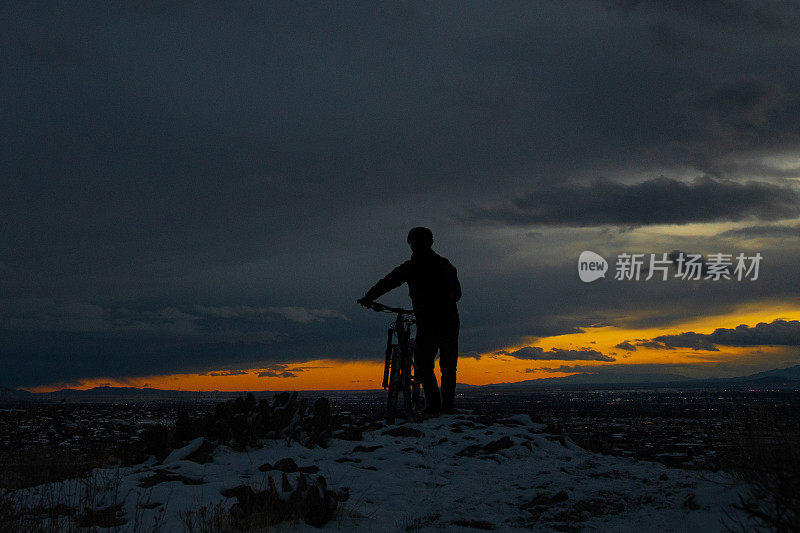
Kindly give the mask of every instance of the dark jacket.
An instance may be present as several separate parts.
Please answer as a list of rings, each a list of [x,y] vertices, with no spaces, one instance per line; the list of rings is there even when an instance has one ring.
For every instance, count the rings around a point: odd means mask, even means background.
[[[401,264],[373,286],[365,295],[369,300],[373,300],[404,283],[408,283],[410,296],[418,323],[437,323],[458,321],[457,303],[461,297],[461,289],[456,269],[447,259],[440,256],[432,250],[422,252],[414,252],[409,260]]]

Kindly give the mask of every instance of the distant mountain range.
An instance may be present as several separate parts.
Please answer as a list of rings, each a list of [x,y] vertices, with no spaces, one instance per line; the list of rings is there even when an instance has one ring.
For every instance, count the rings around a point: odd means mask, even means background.
[[[563,377],[543,378],[515,382],[486,385],[485,388],[496,389],[555,388],[576,386],[583,387],[591,386],[638,385],[679,386],[741,386],[754,385],[765,386],[800,387],[800,364],[791,367],[766,371],[744,376],[729,378],[710,378],[698,379],[676,374],[638,373],[624,372],[581,373]]]
[[[540,378],[516,382],[494,384],[479,386],[458,383],[460,389],[488,389],[492,390],[565,388],[572,387],[587,388],[617,386],[627,387],[653,385],[661,387],[678,386],[708,387],[721,386],[749,386],[800,387],[800,364],[786,368],[776,369],[739,377],[699,379],[687,377],[679,374],[633,373],[628,372],[581,373],[563,377]],[[160,400],[169,399],[228,399],[244,394],[248,391],[225,392],[221,391],[183,391],[148,388],[102,386],[86,390],[66,389],[44,393],[33,393],[18,389],[0,388],[0,401],[52,400],[89,401],[102,401],[144,399]]]
[[[697,380],[678,374],[636,373],[617,373],[605,372],[601,374],[589,373],[581,373],[563,377],[541,378],[515,382],[486,385],[487,388],[528,387],[536,387],[534,388],[568,385],[599,385],[628,384],[661,383],[678,383],[693,382]]]
[[[18,389],[0,388],[0,401],[49,400],[105,401],[136,399],[150,399],[154,400],[173,399],[218,398],[223,399],[235,397],[246,393],[246,391],[238,392],[205,391],[201,392],[193,391],[168,390],[148,388],[102,386],[84,390],[66,388],[52,392],[34,393]]]
[[[34,398],[36,396],[34,394],[23,390],[0,387],[0,400],[25,400]]]
[[[726,381],[735,382],[760,383],[779,384],[797,384],[800,380],[800,365],[796,365],[791,367],[780,369],[775,369],[754,374],[748,376],[731,378]]]

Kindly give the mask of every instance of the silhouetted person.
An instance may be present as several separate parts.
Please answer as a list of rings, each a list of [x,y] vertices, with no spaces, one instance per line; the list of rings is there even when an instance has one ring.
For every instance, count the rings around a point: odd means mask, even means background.
[[[374,285],[357,303],[366,306],[380,296],[404,283],[408,283],[409,291],[416,317],[417,331],[415,353],[415,371],[424,388],[427,406],[424,412],[437,414],[441,409],[452,410],[455,394],[458,351],[458,337],[460,325],[457,304],[461,297],[461,289],[456,270],[448,260],[440,256],[432,250],[433,238],[431,230],[421,227],[415,227],[408,234],[408,243],[412,250],[411,259],[403,263]],[[434,370],[434,362],[439,351],[439,364],[441,372],[441,397]]]

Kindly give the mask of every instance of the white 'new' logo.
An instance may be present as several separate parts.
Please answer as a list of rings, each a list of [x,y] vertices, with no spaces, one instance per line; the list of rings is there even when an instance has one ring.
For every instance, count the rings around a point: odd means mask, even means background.
[[[603,278],[608,268],[608,264],[604,258],[597,254],[591,251],[584,251],[579,255],[578,270],[580,279],[584,282],[592,282],[600,278]]]

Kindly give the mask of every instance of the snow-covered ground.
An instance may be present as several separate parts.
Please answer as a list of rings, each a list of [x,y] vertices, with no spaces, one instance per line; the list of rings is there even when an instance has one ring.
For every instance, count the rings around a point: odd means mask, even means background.
[[[141,465],[95,472],[106,480],[91,487],[84,481],[70,481],[30,490],[30,494],[59,493],[68,506],[78,507],[79,499],[94,498],[96,508],[122,502],[117,514],[119,529],[183,531],[185,512],[205,506],[218,509],[224,516],[237,499],[220,493],[244,483],[259,491],[270,486],[270,476],[280,491],[283,472],[259,466],[289,458],[308,473],[291,472],[285,475],[293,488],[302,474],[312,484],[317,476],[324,476],[328,489],[350,495],[323,529],[378,531],[495,529],[653,531],[723,531],[722,517],[745,486],[734,484],[724,475],[672,469],[659,464],[587,452],[562,437],[548,435],[525,415],[498,420],[462,413],[366,431],[361,442],[331,439],[328,447],[310,449],[284,439],[266,441],[266,447],[237,452],[222,445],[213,452],[213,461],[202,464],[184,459],[199,447],[203,438],[196,439],[157,465],[152,461]],[[316,530],[300,520],[282,525],[281,530]]]

